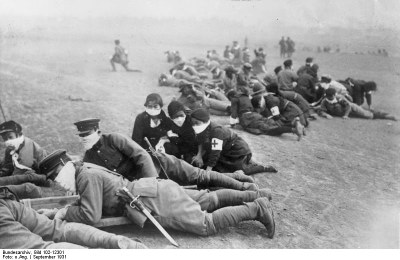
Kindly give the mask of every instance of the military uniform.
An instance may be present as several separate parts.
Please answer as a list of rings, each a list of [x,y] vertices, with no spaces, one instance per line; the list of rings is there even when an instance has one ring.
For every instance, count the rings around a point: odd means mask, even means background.
[[[0,177],[22,174],[28,170],[23,167],[19,168],[17,167],[20,165],[30,168],[38,173],[38,163],[47,155],[45,150],[39,146],[36,142],[27,137],[24,137],[24,141],[21,145],[15,152],[11,154],[12,150],[7,148],[5,152],[5,156],[2,167],[0,170]],[[13,161],[16,160],[18,165]],[[13,156],[15,157],[13,160]]]
[[[305,118],[303,113],[299,107],[292,102],[284,98],[272,95],[264,96],[266,107],[271,113],[273,117],[280,125],[285,126],[293,126],[295,118],[299,117],[301,125],[307,125],[307,122]],[[266,114],[260,113],[267,117],[271,114],[270,113]]]
[[[95,224],[104,216],[121,216],[125,208],[130,207],[116,195],[119,188],[126,187],[135,196],[140,195],[140,200],[162,226],[166,228],[170,228],[202,235],[214,235],[218,230],[227,226],[234,225],[243,220],[253,219],[262,221],[269,231],[269,237],[273,236],[272,228],[273,220],[270,212],[266,212],[269,208],[268,199],[264,198],[260,192],[223,190],[215,192],[189,190],[185,190],[176,183],[170,180],[162,180],[154,178],[144,178],[131,182],[125,179],[121,175],[94,164],[85,163],[76,165],[76,184],[80,197],[79,202],[69,207],[66,212],[65,219],[70,222],[77,222],[91,224]],[[142,227],[146,221],[147,217],[136,209],[129,208],[127,215],[132,221]],[[250,202],[241,206],[229,207],[225,206],[240,205],[246,201]],[[212,214],[206,211],[214,211]]]
[[[157,171],[149,154],[138,144],[129,138],[120,134],[114,133],[109,134],[102,134],[99,141],[90,149],[86,151],[84,156],[83,161],[93,163],[104,167],[112,171],[120,173],[129,179],[134,179],[144,177],[153,177],[158,176]]]
[[[120,248],[121,242],[129,240],[130,245],[139,244],[130,239],[105,232],[84,224],[74,223],[68,223],[59,219],[51,220],[47,217],[38,213],[33,209],[25,207],[22,203],[18,202],[18,198],[7,189],[0,186],[0,244],[2,248],[21,249],[21,248],[32,249],[58,249],[62,248],[69,249],[75,249],[88,247],[99,248]]]
[[[293,71],[291,69],[285,68],[285,69],[279,72],[278,75],[278,82],[279,88],[280,90],[289,91],[287,90],[293,91],[294,87],[293,86],[293,82],[297,82],[298,78],[297,74]]]
[[[239,94],[239,95],[231,99],[231,117],[234,119],[239,118],[239,123],[245,130],[255,134],[263,134],[276,136],[284,133],[288,133],[293,132],[291,127],[283,126],[278,125],[273,119],[269,119],[264,117],[259,113],[255,112],[248,95],[244,94]]]

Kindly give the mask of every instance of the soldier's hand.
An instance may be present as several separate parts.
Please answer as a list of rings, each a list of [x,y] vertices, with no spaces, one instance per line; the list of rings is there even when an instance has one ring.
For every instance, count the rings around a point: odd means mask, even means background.
[[[58,211],[58,209],[56,208],[52,209],[40,209],[36,211],[40,214],[43,214],[44,215],[50,219],[53,219]]]
[[[334,118],[330,115],[326,115],[327,120],[328,119],[331,119]]]
[[[341,118],[345,119],[349,119],[349,117],[348,116],[344,116]]]
[[[64,220],[68,209],[68,206],[63,208],[59,210],[58,210],[54,217],[54,219],[59,219]]]
[[[193,157],[191,164],[195,165],[200,168],[201,168],[205,165],[204,164],[202,157],[198,155],[197,155]]]

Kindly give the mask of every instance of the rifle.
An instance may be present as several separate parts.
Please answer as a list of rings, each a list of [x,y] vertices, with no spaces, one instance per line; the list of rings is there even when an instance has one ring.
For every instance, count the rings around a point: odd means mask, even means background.
[[[157,153],[155,149],[152,146],[147,137],[144,137],[145,142],[148,144],[149,148],[150,151],[153,156],[154,157],[155,157],[159,165],[161,170],[163,173],[167,178],[168,179],[170,179],[158,157],[157,158]]]

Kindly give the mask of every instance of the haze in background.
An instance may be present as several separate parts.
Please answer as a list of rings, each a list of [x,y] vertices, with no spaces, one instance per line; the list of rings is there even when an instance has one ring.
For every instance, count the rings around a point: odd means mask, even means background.
[[[59,33],[75,28],[75,33],[94,34],[101,30],[110,30],[110,38],[130,37],[123,32],[127,29],[137,36],[144,32],[149,42],[167,43],[163,40],[175,34],[176,41],[168,41],[172,46],[182,41],[195,44],[206,38],[210,45],[225,45],[236,39],[242,41],[247,35],[250,43],[267,45],[276,44],[281,36],[291,36],[301,45],[314,47],[318,45],[330,44],[352,51],[359,48],[367,50],[379,47],[388,49],[392,53],[398,53],[400,14],[400,1],[396,0],[282,0],[278,1],[254,0],[145,0],[138,1],[124,0],[103,1],[86,0],[0,0],[0,33],[5,37],[9,34],[34,34],[40,32],[40,37],[45,37],[48,28],[58,28]],[[103,24],[99,29],[95,24]]]

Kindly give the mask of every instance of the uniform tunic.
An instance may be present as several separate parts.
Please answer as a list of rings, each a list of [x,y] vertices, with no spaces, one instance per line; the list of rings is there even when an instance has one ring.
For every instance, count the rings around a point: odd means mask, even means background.
[[[24,141],[16,152],[18,155],[18,160],[17,158],[18,163],[22,165],[30,168],[37,172],[38,172],[38,163],[47,155],[45,150],[39,146],[36,142],[27,137],[24,137]],[[7,148],[5,152],[5,156],[4,161],[2,167],[0,171],[0,177],[14,175],[22,174],[27,171],[23,169],[19,169],[13,166],[12,155],[10,154],[11,150]]]
[[[227,168],[232,171],[239,170],[243,170],[243,162],[245,158],[251,157],[251,152],[249,147],[247,143],[240,137],[235,133],[229,129],[220,125],[211,122],[208,128],[201,134],[205,136],[203,144],[206,152],[204,157],[205,165],[213,168],[216,167],[216,169],[223,168]]]
[[[134,196],[140,195],[141,201],[163,227],[186,231],[202,235],[207,235],[207,226],[206,221],[211,221],[211,215],[202,210],[200,204],[193,200],[184,189],[174,182],[169,180],[162,180],[154,178],[143,178],[133,182],[130,182],[119,175],[96,165],[88,164],[84,164],[77,167],[76,183],[80,198],[78,204],[69,207],[65,216],[65,220],[72,222],[78,222],[90,224],[96,224],[103,216],[121,216],[123,213],[124,203],[121,203],[116,194],[117,189],[127,187]],[[147,218],[138,212],[134,215],[127,216],[138,225],[143,226]],[[190,191],[192,197],[202,193],[202,191]]]
[[[293,90],[293,82],[297,82],[298,78],[297,74],[293,71],[290,69],[284,69],[278,73],[278,81],[279,89],[287,91],[288,90]]]
[[[265,98],[266,106],[271,112],[275,119],[280,125],[291,126],[293,121],[298,116],[302,125],[306,125],[306,121],[302,111],[299,107],[292,102],[286,99],[272,95],[268,95],[263,98]]]
[[[153,177],[158,176],[156,169],[149,154],[139,145],[128,137],[115,133],[109,134],[102,134],[99,141],[90,149],[86,151],[82,161],[96,164],[106,168],[112,171],[117,172],[129,179],[133,179],[143,177]]]

